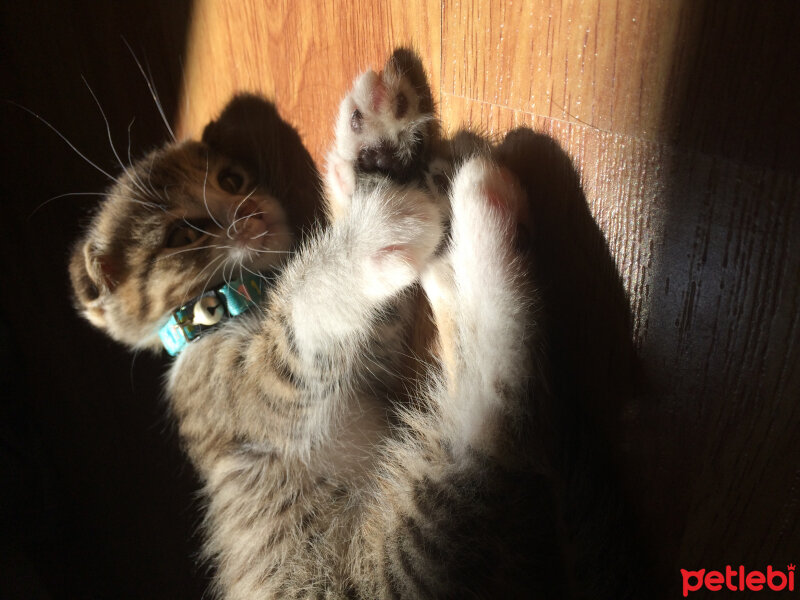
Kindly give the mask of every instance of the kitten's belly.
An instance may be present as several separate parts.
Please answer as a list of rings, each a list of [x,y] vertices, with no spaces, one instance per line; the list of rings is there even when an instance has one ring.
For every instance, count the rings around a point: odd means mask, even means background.
[[[323,457],[324,467],[338,478],[351,481],[369,475],[380,456],[380,446],[390,433],[390,427],[388,413],[388,405],[374,398],[362,396],[351,400],[341,416],[329,448]]]

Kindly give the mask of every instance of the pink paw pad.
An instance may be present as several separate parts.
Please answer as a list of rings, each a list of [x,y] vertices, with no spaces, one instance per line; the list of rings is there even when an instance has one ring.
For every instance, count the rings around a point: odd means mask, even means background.
[[[490,206],[505,218],[515,224],[508,230],[509,240],[521,251],[526,251],[530,246],[530,222],[525,195],[515,175],[505,167],[499,167],[483,182],[482,191],[484,196]]]
[[[498,167],[495,173],[483,183],[483,188],[484,194],[489,204],[506,216],[518,219],[520,210],[519,187],[516,178],[511,171],[503,167]]]
[[[380,112],[382,107],[388,96],[388,91],[382,80],[382,74],[379,73],[374,86],[370,93],[370,108],[372,112]]]

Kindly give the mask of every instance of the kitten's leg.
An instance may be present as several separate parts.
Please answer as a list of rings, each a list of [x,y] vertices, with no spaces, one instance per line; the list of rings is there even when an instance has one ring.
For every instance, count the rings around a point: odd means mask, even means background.
[[[331,219],[335,220],[349,209],[352,195],[359,186],[369,186],[385,178],[404,184],[422,180],[429,162],[430,148],[437,134],[430,91],[419,60],[407,51],[398,50],[389,59],[381,72],[367,71],[357,78],[350,93],[341,102],[335,128],[335,141],[327,156],[325,178]]]
[[[381,186],[367,193],[356,193],[351,200],[352,208],[347,217],[337,222],[321,237],[311,242],[299,258],[289,265],[282,276],[277,296],[294,324],[294,335],[302,351],[311,356],[351,335],[360,335],[378,307],[414,282],[440,241],[442,228],[439,212],[428,195],[419,190]]]
[[[423,286],[429,298],[438,327],[446,390],[437,397],[443,427],[456,452],[473,448],[495,455],[501,452],[500,432],[522,407],[518,404],[530,382],[533,360],[531,341],[536,337],[534,317],[535,296],[525,258],[517,251],[518,236],[528,225],[527,200],[514,175],[486,158],[475,157],[462,166],[455,180],[452,193],[453,212],[450,253],[430,266],[423,278]]]
[[[231,328],[231,333],[216,341],[213,352],[183,354],[179,359],[197,362],[193,372],[204,372],[210,382],[225,381],[230,390],[208,397],[221,413],[236,416],[228,437],[254,443],[266,442],[289,455],[308,460],[315,451],[323,456],[337,421],[353,403],[354,394],[381,365],[366,362],[365,352],[375,337],[375,331],[397,319],[393,314],[404,291],[418,279],[419,274],[440,242],[442,231],[439,212],[426,194],[419,190],[379,187],[368,193],[357,192],[352,198],[353,210],[305,245],[296,258],[286,265],[269,297],[257,330]],[[183,423],[185,429],[192,424],[201,445],[209,426],[217,430],[226,423],[207,424],[202,413],[187,410]],[[170,387],[196,389],[196,382],[175,380]]]
[[[524,198],[513,178],[488,160],[476,157],[465,164],[455,179],[452,195],[453,208],[452,241],[447,255],[428,270],[422,280],[432,305],[440,337],[443,366],[441,379],[432,384],[429,412],[408,413],[409,437],[389,447],[390,460],[377,497],[365,516],[358,541],[353,547],[354,581],[364,581],[363,596],[404,598],[467,597],[476,578],[491,574],[492,537],[496,532],[493,527],[504,504],[504,490],[513,489],[514,480],[507,468],[515,464],[513,434],[522,417],[527,386],[535,372],[530,350],[535,338],[533,319],[534,299],[525,265],[515,248],[515,235],[520,217],[524,214]]]

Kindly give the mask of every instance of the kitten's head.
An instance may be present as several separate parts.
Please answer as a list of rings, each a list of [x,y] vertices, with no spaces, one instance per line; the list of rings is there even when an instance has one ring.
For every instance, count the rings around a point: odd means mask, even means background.
[[[161,348],[157,332],[173,311],[205,290],[244,274],[272,269],[284,260],[293,243],[293,231],[281,201],[257,183],[247,169],[225,157],[208,144],[205,140],[177,143],[154,151],[127,168],[107,193],[84,236],[75,246],[70,263],[70,274],[79,311],[92,323],[117,340],[135,348]]]

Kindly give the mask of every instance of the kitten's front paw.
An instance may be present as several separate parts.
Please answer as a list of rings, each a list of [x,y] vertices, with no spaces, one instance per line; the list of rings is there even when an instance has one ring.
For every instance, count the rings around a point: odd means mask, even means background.
[[[369,70],[357,79],[350,93],[341,103],[336,125],[335,145],[329,153],[326,178],[333,201],[345,204],[355,190],[358,178],[374,174],[382,175],[398,183],[407,183],[420,175],[427,159],[433,118],[430,91],[420,64],[409,51],[399,50],[394,53],[379,74]]]

